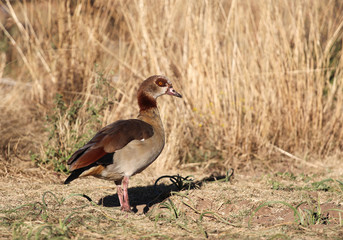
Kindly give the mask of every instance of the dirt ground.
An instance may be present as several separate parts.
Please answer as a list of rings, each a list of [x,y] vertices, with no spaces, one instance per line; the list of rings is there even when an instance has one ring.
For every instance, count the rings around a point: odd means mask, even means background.
[[[225,179],[225,170],[220,174],[208,169],[194,169],[187,167],[181,170],[169,172],[170,175],[179,174],[183,177],[193,174],[191,178],[185,179],[173,177],[175,184],[166,176],[153,185],[160,176],[148,170],[131,178],[129,194],[134,213],[124,213],[120,211],[114,183],[92,178],[78,179],[68,185],[62,185],[65,175],[30,166],[25,169],[16,169],[4,163],[0,173],[0,239],[70,239],[232,239],[343,239],[343,226],[342,169],[335,167],[336,163],[328,161],[328,167],[313,169],[304,165],[288,162],[290,167],[273,172],[265,171],[253,171],[247,172],[236,170],[234,175]]]

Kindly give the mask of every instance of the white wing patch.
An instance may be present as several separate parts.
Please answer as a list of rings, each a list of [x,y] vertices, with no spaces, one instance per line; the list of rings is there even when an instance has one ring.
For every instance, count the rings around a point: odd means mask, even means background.
[[[145,141],[144,137],[143,139],[139,140],[143,142],[144,141]]]

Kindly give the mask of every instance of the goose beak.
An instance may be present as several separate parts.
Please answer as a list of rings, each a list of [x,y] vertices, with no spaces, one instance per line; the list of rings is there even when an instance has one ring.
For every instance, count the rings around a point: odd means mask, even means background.
[[[182,95],[174,90],[173,87],[169,87],[166,93],[166,94],[181,98],[182,98]]]

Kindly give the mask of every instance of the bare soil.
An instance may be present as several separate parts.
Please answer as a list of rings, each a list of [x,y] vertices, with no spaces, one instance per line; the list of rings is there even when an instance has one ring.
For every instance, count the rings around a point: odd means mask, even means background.
[[[337,180],[342,180],[341,170],[315,169],[315,170],[300,166],[290,168],[286,171],[264,172],[257,173],[236,171],[233,178],[226,182],[219,173],[211,176],[210,170],[192,172],[194,181],[188,186],[184,181],[184,189],[179,189],[167,178],[160,179],[155,187],[155,182],[161,175],[156,176],[151,170],[131,178],[129,194],[134,213],[124,213],[120,211],[114,183],[92,178],[78,179],[68,185],[62,185],[65,175],[34,167],[27,167],[25,171],[4,165],[5,169],[1,172],[0,185],[1,230],[0,238],[5,239],[33,238],[42,239],[58,238],[67,239],[172,239],[283,239],[343,239],[342,214],[343,210],[342,187]],[[184,177],[191,174],[188,168],[177,171],[173,171],[168,174],[179,174]],[[301,223],[297,214],[287,204],[295,208],[303,219]],[[265,202],[270,202],[266,206],[256,209]]]

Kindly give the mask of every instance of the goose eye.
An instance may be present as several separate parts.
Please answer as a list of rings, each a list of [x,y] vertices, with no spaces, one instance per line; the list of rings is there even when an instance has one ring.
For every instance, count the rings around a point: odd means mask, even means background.
[[[164,79],[157,79],[156,83],[159,87],[163,87],[166,86],[166,83]]]

